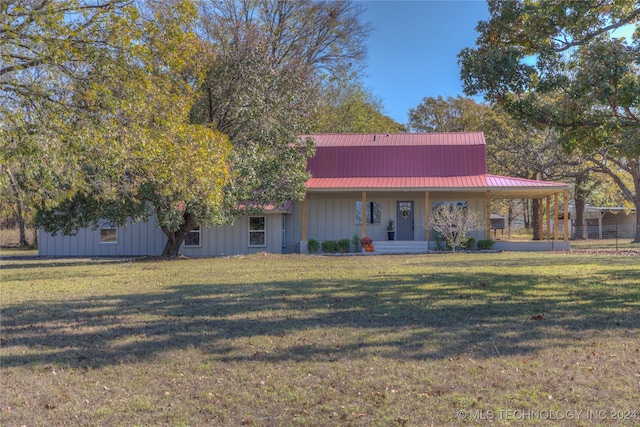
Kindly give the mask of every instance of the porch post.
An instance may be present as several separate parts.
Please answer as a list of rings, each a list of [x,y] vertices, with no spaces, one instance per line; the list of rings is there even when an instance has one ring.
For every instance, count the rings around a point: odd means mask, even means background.
[[[568,243],[570,233],[569,226],[568,215],[569,217],[569,192],[568,190],[564,190],[564,241]]]
[[[546,223],[547,227],[546,236],[546,240],[551,240],[551,212],[550,208],[551,202],[551,196],[547,196],[546,199]]]
[[[544,240],[544,236],[543,223],[544,215],[543,217],[544,208],[543,199],[539,197],[538,202],[538,213],[537,211],[538,216],[539,234],[539,238],[540,240]]]
[[[490,190],[486,190],[485,207],[485,223],[486,227],[485,231],[486,235],[485,234],[485,239],[490,239],[491,225],[491,220],[490,216],[491,208],[491,199]]]
[[[557,241],[559,236],[558,218],[559,218],[558,212],[559,206],[558,198],[559,196],[557,192],[554,195],[554,240]]]
[[[430,239],[430,196],[429,191],[425,191],[425,239],[428,243]]]
[[[599,239],[602,239],[603,235],[602,234],[602,219],[604,215],[604,214],[602,211],[598,210],[598,225],[599,235]]]
[[[361,216],[361,223],[362,221],[361,230],[361,236],[364,237],[366,236],[366,202],[367,198],[366,195],[366,191],[362,191]]]
[[[307,241],[307,196],[305,193],[305,196],[302,201],[302,241]]]

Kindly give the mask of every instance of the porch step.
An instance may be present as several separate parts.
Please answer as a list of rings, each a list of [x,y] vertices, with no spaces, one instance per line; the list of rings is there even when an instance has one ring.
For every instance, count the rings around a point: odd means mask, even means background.
[[[374,252],[369,252],[366,254],[407,254],[424,253],[428,252],[428,241],[373,241],[374,248]]]

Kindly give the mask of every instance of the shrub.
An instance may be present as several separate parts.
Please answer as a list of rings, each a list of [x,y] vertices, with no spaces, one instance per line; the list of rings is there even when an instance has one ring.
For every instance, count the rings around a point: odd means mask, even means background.
[[[351,243],[352,243],[354,252],[359,252],[360,250],[360,239],[357,233],[352,236]]]
[[[314,239],[309,239],[307,243],[307,247],[309,254],[315,254],[317,253],[320,246],[320,242]]]
[[[339,253],[346,253],[350,252],[350,245],[351,243],[349,239],[345,238],[337,241],[336,248]]]
[[[468,237],[465,241],[461,242],[461,248],[466,250],[470,250],[474,249],[475,243],[475,239],[472,237]]]
[[[481,250],[488,250],[492,249],[492,248],[495,243],[493,240],[489,239],[485,240],[479,240],[478,243],[478,249]]]
[[[332,240],[322,241],[322,249],[324,253],[335,253],[337,248],[337,242]]]

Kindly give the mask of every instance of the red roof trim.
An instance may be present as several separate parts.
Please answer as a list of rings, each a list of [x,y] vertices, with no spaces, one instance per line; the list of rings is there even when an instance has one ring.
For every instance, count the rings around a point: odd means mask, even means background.
[[[303,140],[309,137],[313,139],[317,147],[341,147],[386,146],[428,146],[441,145],[448,146],[485,145],[485,140],[482,132],[461,132],[439,133],[431,132],[429,133],[412,133],[368,134],[322,134],[302,135]]]
[[[484,174],[482,175],[443,177],[356,177],[334,178],[312,178],[307,181],[307,190],[330,190],[377,189],[481,189],[507,189],[524,188],[566,189],[570,185],[561,183]]]

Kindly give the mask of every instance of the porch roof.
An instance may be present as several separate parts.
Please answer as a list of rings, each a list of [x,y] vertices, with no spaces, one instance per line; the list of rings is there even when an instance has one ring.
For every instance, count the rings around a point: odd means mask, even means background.
[[[480,175],[433,177],[351,177],[329,178],[312,178],[307,181],[307,191],[312,192],[376,191],[386,192],[391,191],[461,191],[478,192],[491,191],[491,198],[535,198],[547,196],[570,188],[568,184],[555,182],[532,180],[528,179],[487,174]]]

